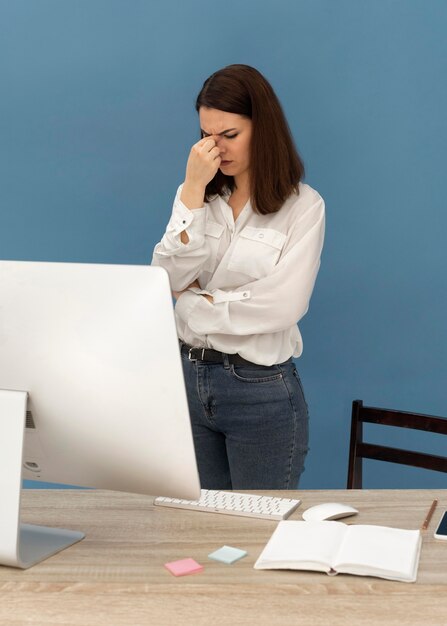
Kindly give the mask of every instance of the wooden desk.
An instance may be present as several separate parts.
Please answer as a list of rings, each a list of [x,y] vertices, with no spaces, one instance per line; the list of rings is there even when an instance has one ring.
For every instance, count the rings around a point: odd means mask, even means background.
[[[360,626],[373,624],[407,626],[447,626],[447,542],[433,540],[433,533],[442,511],[447,509],[447,490],[369,491],[295,491],[303,503],[290,519],[300,519],[304,508],[324,501],[342,501],[356,506],[361,512],[353,521],[415,529],[420,526],[433,499],[438,497],[439,505],[424,536],[417,584],[399,583],[374,578],[343,575],[330,577],[323,573],[253,570],[253,564],[275,528],[275,522],[153,507],[153,498],[107,491],[24,491],[24,521],[82,530],[88,535],[83,541],[26,571],[0,567],[0,624],[10,626],[29,624],[36,626],[105,626],[242,625],[289,625]],[[163,563],[191,556],[206,567],[202,573],[176,578],[163,567]],[[206,555],[225,544],[246,549],[249,555],[231,566],[209,560]],[[288,497],[294,492],[277,492]]]

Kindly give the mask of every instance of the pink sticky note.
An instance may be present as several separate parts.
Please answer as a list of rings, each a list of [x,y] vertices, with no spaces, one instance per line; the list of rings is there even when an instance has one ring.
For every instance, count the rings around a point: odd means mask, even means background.
[[[163,564],[173,575],[178,576],[186,575],[202,571],[204,567],[191,558],[181,559],[173,562]]]

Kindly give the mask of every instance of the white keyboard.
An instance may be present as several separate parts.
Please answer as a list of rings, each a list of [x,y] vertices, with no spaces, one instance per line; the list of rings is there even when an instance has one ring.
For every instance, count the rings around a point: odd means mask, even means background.
[[[162,497],[157,497],[154,502],[155,505],[199,511],[210,512],[249,517],[273,520],[282,520],[287,518],[300,504],[300,500],[294,499],[246,494],[216,490],[202,490],[200,499],[195,501]]]

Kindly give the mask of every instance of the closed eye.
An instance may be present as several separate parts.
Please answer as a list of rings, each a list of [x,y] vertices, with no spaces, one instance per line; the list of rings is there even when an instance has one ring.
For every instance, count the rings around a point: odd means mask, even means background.
[[[239,133],[237,132],[233,134],[232,135],[223,133],[220,134],[220,136],[224,136],[223,137],[228,139],[232,139],[238,136]],[[210,137],[211,135],[207,133],[202,130],[201,133],[202,138]]]

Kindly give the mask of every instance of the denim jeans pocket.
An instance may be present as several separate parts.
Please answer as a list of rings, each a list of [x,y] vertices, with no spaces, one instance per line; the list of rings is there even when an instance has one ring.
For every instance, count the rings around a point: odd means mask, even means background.
[[[235,365],[231,365],[230,368],[231,375],[237,380],[247,383],[264,383],[273,382],[281,380],[283,376],[281,371],[277,365],[270,366],[263,366]]]
[[[297,382],[305,405],[308,411],[308,406],[307,402],[305,398],[303,386],[301,380],[301,379],[295,366],[294,364],[293,367],[293,375]]]

